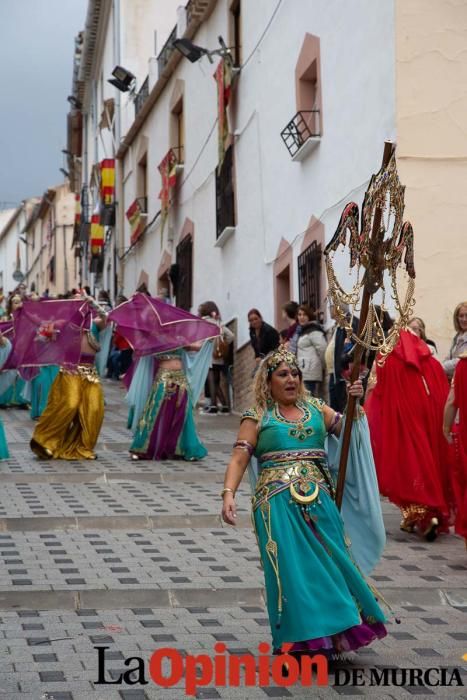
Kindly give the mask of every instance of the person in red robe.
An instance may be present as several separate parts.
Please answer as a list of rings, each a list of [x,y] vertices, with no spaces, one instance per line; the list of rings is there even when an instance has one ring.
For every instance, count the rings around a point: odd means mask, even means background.
[[[382,365],[376,363],[375,377],[369,383],[369,388],[373,385],[365,403],[370,430],[380,492],[401,509],[403,517],[400,529],[409,532],[417,531],[429,541],[434,541],[439,531],[448,531],[451,514],[451,492],[449,482],[449,451],[443,435],[443,412],[449,390],[449,385],[441,364],[433,357],[426,343],[410,331],[401,331],[399,342]]]
[[[460,356],[456,367],[444,413],[443,431],[449,444],[454,445],[455,451],[455,463],[453,479],[453,488],[456,499],[457,513],[456,512],[455,531],[464,538],[467,549],[467,352]]]

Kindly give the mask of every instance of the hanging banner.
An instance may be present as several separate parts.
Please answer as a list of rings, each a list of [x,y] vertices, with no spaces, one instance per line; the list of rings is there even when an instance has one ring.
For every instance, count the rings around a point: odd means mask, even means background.
[[[230,100],[232,79],[232,67],[230,61],[226,61],[225,59],[221,59],[214,74],[214,78],[217,84],[218,97],[218,168],[220,169],[224,160],[227,139],[229,135],[229,130],[227,108]]]
[[[100,176],[101,185],[100,190],[101,202],[105,205],[110,205],[114,203],[115,187],[115,159],[104,159],[100,164],[101,178]]]
[[[161,201],[161,245],[162,243],[162,237],[166,220],[168,216],[170,205],[170,199],[171,191],[176,183],[176,172],[177,158],[173,149],[171,147],[157,168],[161,174],[162,182],[162,187],[158,197]]]
[[[93,214],[91,218],[91,227],[90,236],[91,256],[100,255],[104,246],[104,227],[101,223],[99,209],[96,209]]]
[[[131,244],[135,243],[141,235],[144,229],[144,221],[142,217],[142,209],[137,198],[130,206],[126,212],[126,217],[130,224],[131,230]]]

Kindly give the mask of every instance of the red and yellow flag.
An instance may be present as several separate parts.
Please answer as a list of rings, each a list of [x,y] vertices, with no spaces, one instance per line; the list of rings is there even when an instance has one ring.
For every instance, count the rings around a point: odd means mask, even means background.
[[[90,237],[91,251],[91,255],[99,255],[102,251],[104,244],[104,227],[101,223],[100,219],[100,215],[98,211],[95,211],[91,218],[91,228]]]
[[[230,100],[232,79],[232,67],[230,62],[222,58],[219,63],[213,77],[216,80],[218,92],[218,150],[219,154],[218,159],[218,167],[221,168],[225,155],[225,147],[226,141],[229,135],[229,130],[227,108]]]
[[[105,159],[100,163],[101,177],[101,200],[104,205],[110,205],[114,203],[115,187],[115,159]]]
[[[144,223],[141,217],[142,211],[138,199],[136,199],[130,206],[126,212],[126,217],[130,224],[131,230],[131,244],[135,243],[140,236],[144,228]]]
[[[168,216],[170,205],[170,199],[171,191],[176,183],[176,174],[177,158],[173,149],[171,148],[164,157],[158,167],[162,180],[162,187],[158,197],[161,201],[161,237],[163,232],[166,220]]]

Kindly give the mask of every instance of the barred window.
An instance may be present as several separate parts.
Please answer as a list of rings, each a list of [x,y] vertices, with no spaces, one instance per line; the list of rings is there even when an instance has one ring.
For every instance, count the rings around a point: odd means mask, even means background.
[[[313,311],[318,311],[321,305],[320,285],[321,277],[321,264],[322,254],[321,245],[314,241],[300,255],[297,260],[298,264],[299,292],[299,300],[301,304],[307,304]]]

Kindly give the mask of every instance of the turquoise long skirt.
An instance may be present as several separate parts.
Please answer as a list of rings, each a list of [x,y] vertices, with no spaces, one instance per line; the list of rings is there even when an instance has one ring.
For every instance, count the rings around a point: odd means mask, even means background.
[[[46,407],[49,394],[52,385],[59,371],[59,367],[55,365],[41,367],[38,375],[31,380],[31,407],[30,414],[31,418],[35,419],[40,417]]]
[[[207,450],[198,437],[193,412],[193,406],[183,373],[179,371],[169,372],[169,381],[166,376],[162,370],[156,377],[147,400],[129,451],[136,454],[142,459],[170,459],[174,457],[180,457],[186,460],[199,460],[207,455]]]
[[[0,406],[6,407],[23,406],[28,406],[28,401],[21,396],[22,392],[25,386],[25,381],[17,374],[14,380],[8,388],[0,396]],[[10,370],[8,371],[17,372],[14,370]]]
[[[370,588],[354,562],[346,545],[342,518],[332,498],[322,489],[314,505],[307,505],[306,517],[301,507],[293,501],[287,489],[269,499],[270,512],[257,508],[253,515],[264,571],[268,609],[274,648],[279,649],[284,642],[299,643],[317,639],[320,643],[305,648],[336,648],[336,639],[330,640],[336,634],[342,649],[354,649],[386,634],[382,625],[385,617],[375,598],[375,593]],[[274,544],[266,547],[269,539],[267,529],[270,529],[270,538],[277,544],[277,561],[274,557]],[[283,611],[279,611],[279,595]]]
[[[9,458],[9,452],[3,422],[0,417],[0,460]]]

